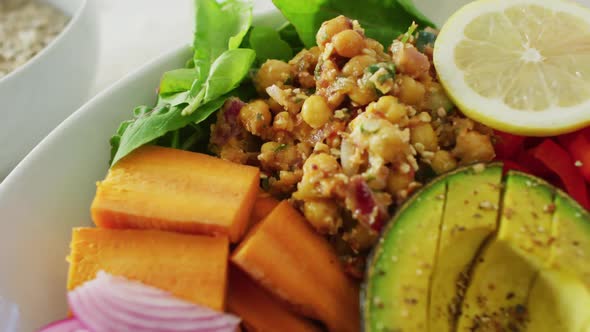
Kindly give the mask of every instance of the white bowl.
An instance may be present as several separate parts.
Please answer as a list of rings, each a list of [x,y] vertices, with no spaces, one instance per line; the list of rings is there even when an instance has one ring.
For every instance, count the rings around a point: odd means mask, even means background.
[[[118,82],[83,106],[46,137],[14,170],[0,186],[0,295],[20,305],[22,331],[29,331],[41,325],[64,316],[67,312],[65,296],[68,265],[64,259],[68,253],[72,226],[91,226],[89,208],[95,192],[95,182],[104,177],[108,167],[109,153],[109,138],[116,130],[120,122],[130,117],[134,107],[143,104],[150,105],[155,102],[154,92],[162,72],[183,66],[190,53],[189,47],[181,47],[150,63]],[[449,10],[438,12],[428,7],[429,0],[419,0],[416,4],[439,23],[449,14]],[[276,22],[279,15],[258,16],[258,21]],[[457,8],[465,0],[447,1],[444,8]]]
[[[97,66],[97,30],[91,0],[45,0],[71,18],[63,31],[46,47],[29,61],[0,80],[0,182],[15,165],[44,137],[63,120],[88,100],[90,88],[93,84]]]

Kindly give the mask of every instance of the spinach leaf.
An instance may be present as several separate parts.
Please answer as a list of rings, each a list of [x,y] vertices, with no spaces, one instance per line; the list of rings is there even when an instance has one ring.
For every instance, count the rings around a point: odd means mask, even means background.
[[[399,4],[411,15],[415,16],[416,18],[415,22],[422,22],[423,27],[421,28],[425,28],[426,26],[435,27],[435,24],[421,12],[418,10],[412,0],[398,0]]]
[[[197,124],[208,118],[211,114],[220,108],[229,96],[222,96],[200,107],[199,111],[187,116],[182,115],[184,104],[173,106],[168,104],[150,109],[145,106],[138,107],[134,111],[136,119],[123,122],[119,128],[115,136],[111,137],[112,155],[111,166],[122,158],[134,150],[159,138],[170,132],[180,129],[190,124]]]
[[[298,34],[294,26],[290,22],[286,22],[285,24],[278,29],[279,34],[282,40],[286,41],[292,49],[294,55],[295,54],[302,50],[305,47]]]
[[[208,76],[203,85],[199,85],[196,81],[191,90],[190,95],[197,94],[190,101],[188,106],[182,112],[183,115],[189,115],[196,111],[202,104],[205,104],[227,93],[236,88],[239,84],[247,75],[255,59],[256,53],[250,49],[241,49],[239,48],[226,51],[219,56],[212,65]]]
[[[173,93],[189,90],[198,76],[197,70],[186,68],[182,68],[180,69],[172,70],[164,73],[161,79],[159,89],[159,95],[167,95]]]
[[[255,58],[255,51],[248,49],[238,49],[250,27],[252,19],[252,0],[220,0],[218,4],[215,0],[195,0],[195,9],[196,21],[193,47],[194,55],[187,63],[186,68],[169,71],[164,74],[160,83],[157,107],[150,109],[144,106],[135,109],[135,119],[122,123],[117,132],[111,139],[111,165],[142,145],[164,140],[168,146],[176,147],[193,146],[203,137],[199,124],[220,108],[229,95],[247,75]],[[183,141],[184,137],[182,129],[191,125],[191,135]]]
[[[293,55],[293,51],[290,45],[286,41],[282,40],[280,34],[274,28],[263,26],[256,26],[249,33],[249,38],[248,38],[250,47],[256,52],[256,58],[259,63],[263,63],[269,59],[274,59],[286,61],[290,60]]]
[[[283,14],[295,27],[301,39],[308,48],[315,46],[315,35],[323,22],[339,15],[344,15],[350,18],[358,20],[361,25],[365,30],[366,35],[377,40],[387,46],[398,36],[406,31],[407,27],[414,21],[423,26],[435,26],[432,22],[427,19],[415,8],[410,0],[369,0],[365,1],[349,0],[301,0],[297,1],[287,0],[272,0]]]
[[[251,24],[252,18],[252,5],[251,1],[234,0],[229,0],[219,3],[213,0],[195,0],[195,31],[193,44],[194,52],[194,64],[202,80],[208,75],[211,64],[225,51],[238,48],[247,32]]]

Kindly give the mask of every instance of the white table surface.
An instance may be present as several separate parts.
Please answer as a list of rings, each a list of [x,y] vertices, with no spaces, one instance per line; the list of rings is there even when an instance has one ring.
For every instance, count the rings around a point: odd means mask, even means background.
[[[95,83],[91,93],[94,95],[122,77],[158,56],[183,44],[188,44],[192,41],[193,23],[194,19],[193,6],[194,0],[174,0],[170,1],[154,0],[93,0],[99,26],[99,67]],[[271,0],[255,0],[254,13],[263,12],[273,7]]]

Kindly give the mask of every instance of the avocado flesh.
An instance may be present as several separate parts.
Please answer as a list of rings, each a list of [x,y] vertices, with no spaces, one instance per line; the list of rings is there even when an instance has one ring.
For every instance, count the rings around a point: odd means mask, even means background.
[[[541,270],[529,297],[530,323],[526,330],[531,332],[568,331],[590,332],[590,258],[590,214],[564,193],[558,191],[554,204],[553,226],[552,235],[554,240],[551,246],[550,254],[545,268]]]
[[[552,215],[547,207],[552,206],[554,193],[552,189],[543,183],[525,175],[517,173],[508,173],[505,183],[505,189],[498,233],[486,247],[476,261],[461,309],[461,313],[457,325],[457,331],[494,331],[498,328],[509,331],[522,329],[526,325],[527,303],[529,293],[538,271],[549,259],[552,227]]]
[[[554,217],[555,237],[548,265],[553,269],[574,275],[582,281],[588,290],[590,290],[590,213],[580,206],[564,193],[561,192],[557,194],[555,202],[555,212]]]
[[[454,294],[443,303],[450,303],[463,297],[462,314],[448,324],[457,331],[561,331],[590,332],[589,296],[590,282],[590,214],[566,195],[540,180],[520,173],[509,173],[504,182],[504,192],[500,206],[499,228],[495,236],[490,231],[483,247],[477,250],[474,259],[465,273],[466,289],[456,288],[466,296]],[[459,180],[462,169],[446,176],[429,185],[406,204],[386,229],[380,242],[376,247],[367,272],[367,281],[363,290],[363,330],[379,332],[430,331],[445,331],[446,325],[435,325],[436,320],[445,319],[432,317],[439,296],[440,271],[462,257],[462,250],[452,250],[452,245],[474,248],[474,244],[464,244],[463,241],[475,241],[467,237],[449,236],[448,230],[451,205],[454,200],[453,179]],[[432,254],[434,266],[430,274],[430,284],[416,275],[428,271],[428,253]],[[438,224],[435,219],[429,222],[432,232],[426,232],[425,211],[441,214]],[[445,198],[442,210],[425,197]],[[427,310],[421,305],[425,288],[430,290]],[[443,182],[447,190],[438,190],[447,195],[433,195],[434,188],[439,188]],[[418,273],[411,273],[420,265],[426,267]],[[408,210],[422,210],[422,213],[408,213]],[[438,245],[435,249],[431,244],[436,241],[439,234]],[[475,180],[464,176],[473,185]],[[437,223],[441,230],[435,233]],[[481,176],[489,176],[485,171]]]
[[[526,331],[535,332],[573,331],[577,332],[586,331],[586,325],[590,316],[590,294],[588,290],[580,280],[574,276],[563,272],[547,269],[543,269],[539,273],[530,292],[528,304],[529,320]]]
[[[431,284],[429,316],[429,330],[445,332],[454,330],[455,320],[462,299],[461,290],[465,284],[470,267],[486,239],[495,233],[497,226],[497,218],[502,176],[502,167],[498,165],[489,165],[483,172],[467,171],[451,175],[447,180],[447,193],[439,243],[439,247]]]
[[[367,283],[364,288],[363,325],[364,330],[384,332],[389,331],[403,332],[420,331],[427,331],[428,299],[430,287],[430,279],[435,258],[446,190],[446,181],[440,181],[429,184],[421,193],[410,200],[398,211],[393,223],[388,224],[383,232],[382,240],[375,249],[371,262],[367,271]]]

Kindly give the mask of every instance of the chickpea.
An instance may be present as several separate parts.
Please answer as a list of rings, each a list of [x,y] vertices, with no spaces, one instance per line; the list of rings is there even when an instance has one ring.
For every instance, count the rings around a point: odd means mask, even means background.
[[[494,149],[490,137],[482,134],[476,131],[464,131],[457,136],[455,149],[452,152],[455,157],[458,158],[463,165],[478,162],[484,162],[491,161],[495,156]]]
[[[357,223],[349,232],[344,234],[343,239],[356,251],[364,251],[370,249],[376,242],[378,240],[379,234],[375,231],[366,225],[361,223]]]
[[[273,128],[276,130],[282,130],[290,132],[292,132],[294,127],[294,123],[292,118],[291,117],[289,112],[284,111],[279,113],[275,116],[273,124]]]
[[[270,110],[275,114],[285,111],[285,108],[281,105],[275,100],[271,98],[265,100],[266,102],[269,106]]]
[[[412,145],[421,144],[426,151],[434,151],[438,150],[438,139],[435,132],[430,123],[421,122],[410,129],[410,140]]]
[[[457,167],[457,162],[450,152],[444,150],[440,150],[435,153],[433,158],[431,162],[431,166],[434,171],[438,174],[449,172]]]
[[[351,58],[344,66],[342,70],[342,73],[347,76],[357,77],[361,77],[364,73],[365,69],[370,65],[376,63],[376,58],[372,56],[368,55],[358,55]]]
[[[402,75],[399,79],[400,90],[399,93],[399,98],[402,103],[409,105],[417,105],[421,104],[425,96],[426,90],[423,84],[408,76]]]
[[[261,154],[266,154],[273,153],[277,150],[278,150],[281,145],[281,144],[277,142],[270,141],[265,143],[261,146]]]
[[[379,156],[387,162],[394,162],[403,159],[409,152],[409,147],[407,143],[403,142],[402,136],[398,129],[390,125],[390,127],[383,127],[377,132],[371,136],[370,143],[370,154]]]
[[[405,106],[399,103],[398,99],[392,96],[382,96],[377,102],[375,106],[375,110],[382,113],[387,119],[389,121],[394,124],[398,123],[407,116],[407,110]]]
[[[239,115],[240,120],[247,131],[255,135],[260,135],[264,129],[269,127],[271,120],[271,115],[268,104],[262,100],[256,100],[249,103],[241,108]]]
[[[258,71],[254,80],[257,89],[261,94],[270,86],[274,84],[279,86],[283,86],[286,82],[292,79],[291,69],[290,65],[282,61],[278,60],[267,60],[261,67]]]
[[[379,42],[371,38],[366,38],[365,41],[366,47],[370,49],[375,51],[376,53],[381,55],[382,54],[384,53],[384,46]]]
[[[345,30],[335,35],[332,39],[333,44],[335,49],[338,54],[344,57],[351,58],[361,53],[365,45],[363,37],[357,32],[353,30]]]
[[[387,189],[390,194],[398,196],[399,192],[403,190],[407,190],[410,184],[414,180],[413,173],[403,173],[399,171],[392,171],[389,175],[387,182]]]
[[[377,96],[374,87],[365,86],[363,87],[354,87],[349,91],[348,95],[351,100],[358,105],[363,106],[368,104],[373,101],[377,99]]]
[[[328,21],[323,22],[320,28],[317,33],[316,38],[317,45],[323,47],[327,43],[331,41],[332,37],[342,31],[352,28],[352,24],[350,20],[344,16],[341,15],[337,17]]]
[[[264,143],[261,147],[261,152],[257,157],[264,169],[279,170],[289,170],[293,164],[297,162],[297,149],[295,146],[271,141]]]
[[[301,113],[303,120],[309,125],[313,128],[318,128],[322,126],[329,121],[332,115],[332,111],[331,110],[326,102],[323,97],[316,95],[312,95],[306,99],[303,105]]]
[[[336,173],[340,171],[340,166],[337,160],[333,156],[326,153],[319,153],[311,156],[307,159],[303,167],[305,173],[312,173],[320,171],[327,173],[332,174]]]
[[[321,234],[336,234],[342,225],[342,218],[341,220],[338,206],[333,201],[325,200],[309,200],[304,202],[303,211],[305,216],[311,225]]]

